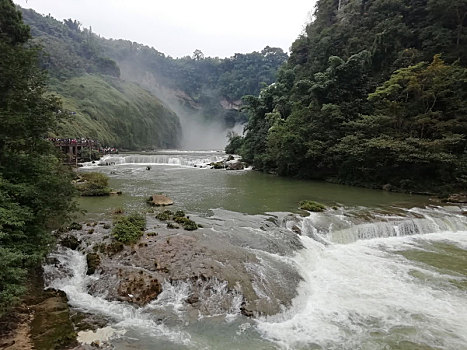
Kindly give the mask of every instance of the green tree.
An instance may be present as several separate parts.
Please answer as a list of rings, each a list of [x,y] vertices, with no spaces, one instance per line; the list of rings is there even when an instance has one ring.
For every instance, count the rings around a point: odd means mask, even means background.
[[[0,126],[0,207],[0,315],[6,312],[9,306],[16,301],[23,291],[24,276],[29,268],[36,267],[44,256],[52,239],[50,232],[52,226],[60,223],[73,208],[72,199],[73,191],[70,172],[63,168],[53,145],[45,138],[48,132],[54,125],[60,106],[56,98],[46,93],[45,76],[38,66],[38,49],[28,45],[29,34],[28,27],[22,23],[21,15],[11,0],[0,0]]]

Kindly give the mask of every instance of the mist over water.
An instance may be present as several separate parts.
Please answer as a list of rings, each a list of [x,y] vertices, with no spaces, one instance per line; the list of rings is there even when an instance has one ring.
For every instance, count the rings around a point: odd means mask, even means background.
[[[233,131],[238,134],[243,134],[243,124],[238,124],[231,128],[226,127],[225,120],[218,115],[203,113],[198,109],[202,108],[184,92],[180,90],[170,88],[163,83],[156,73],[142,70],[140,66],[135,66],[134,62],[129,60],[118,61],[118,64],[121,69],[121,77],[126,80],[134,82],[146,88],[169,108],[176,113],[179,118],[182,129],[182,133],[180,141],[180,148],[187,150],[223,150],[228,142],[227,135],[229,131]],[[216,91],[207,90],[203,90],[203,96],[209,96],[215,99],[220,97]]]
[[[182,114],[178,114],[180,118],[182,129],[181,148],[189,150],[223,150],[227,144],[228,140],[227,134],[230,130],[238,133],[238,130],[243,130],[243,125],[237,124],[233,129],[227,129],[222,121],[204,121],[202,116],[195,115],[187,116]]]

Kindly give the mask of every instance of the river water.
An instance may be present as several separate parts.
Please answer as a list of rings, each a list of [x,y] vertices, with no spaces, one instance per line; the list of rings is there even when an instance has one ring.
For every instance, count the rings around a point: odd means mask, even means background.
[[[144,199],[155,193],[164,193],[175,201],[174,209],[181,209],[193,216],[206,227],[203,231],[257,256],[259,264],[243,263],[250,274],[258,299],[271,300],[275,286],[292,289],[293,297],[291,302],[274,315],[258,315],[253,319],[240,314],[241,291],[231,291],[223,281],[211,280],[208,294],[202,302],[207,312],[194,315],[185,302],[193,286],[187,281],[166,281],[158,298],[142,308],[121,302],[109,302],[102,296],[90,294],[87,287],[90,279],[99,277],[85,275],[86,261],[82,253],[61,249],[52,254],[70,270],[66,278],[52,266],[45,266],[49,285],[66,291],[73,307],[105,318],[111,327],[111,343],[117,349],[467,349],[467,208],[459,206],[441,206],[427,197],[393,193],[308,181],[281,178],[252,171],[210,170],[205,164],[222,159],[224,155],[218,152],[169,152],[152,154],[126,154],[105,157],[101,162],[109,166],[87,165],[79,171],[99,171],[109,175],[112,188],[123,191],[123,196],[79,199],[81,207],[87,210],[86,220],[107,219],[113,210],[120,207],[127,211],[146,209]],[[307,198],[329,205],[330,210],[305,216],[297,207],[298,202]],[[284,271],[292,271],[301,278],[297,284],[291,284]],[[302,232],[297,236],[292,229]]]

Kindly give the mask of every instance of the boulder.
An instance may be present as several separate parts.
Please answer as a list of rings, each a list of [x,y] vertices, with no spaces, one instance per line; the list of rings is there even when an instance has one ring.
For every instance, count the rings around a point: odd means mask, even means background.
[[[81,243],[81,241],[76,238],[77,237],[70,235],[65,236],[60,242],[61,245],[65,247],[70,249],[75,250],[78,248]]]
[[[173,200],[168,197],[164,195],[163,195],[158,194],[151,196],[147,202],[154,206],[167,206],[172,205],[174,204]]]
[[[96,269],[99,267],[100,263],[100,258],[99,254],[95,253],[89,253],[86,255],[87,265],[87,275],[91,275],[95,273]]]
[[[234,161],[236,162],[231,162],[227,164],[227,170],[242,170],[244,169],[244,165],[243,163],[239,161]]]
[[[452,194],[448,197],[447,202],[456,203],[467,203],[467,193],[458,193],[456,194]]]
[[[126,269],[120,269],[119,274],[120,282],[118,286],[118,290],[119,300],[131,302],[141,306],[143,306],[151,301],[156,299],[158,295],[162,292],[162,287],[158,279],[149,273],[142,270],[138,271]]]

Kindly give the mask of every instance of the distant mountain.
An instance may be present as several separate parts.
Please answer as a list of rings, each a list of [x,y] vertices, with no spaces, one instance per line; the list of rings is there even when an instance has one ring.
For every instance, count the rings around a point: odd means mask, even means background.
[[[200,50],[196,50],[193,55],[180,58],[173,58],[144,45],[124,40],[105,39],[92,32],[91,28],[82,28],[78,21],[70,19],[60,22],[50,16],[43,16],[30,9],[22,9],[24,20],[30,27],[34,40],[45,48],[45,54],[42,58],[42,63],[51,75],[51,89],[63,95],[79,116],[73,122],[67,121],[60,132],[72,133],[74,128],[85,134],[94,130],[97,137],[131,148],[168,145],[177,146],[182,136],[182,127],[186,134],[195,129],[198,124],[208,127],[216,126],[215,130],[225,138],[226,129],[247,121],[247,116],[241,111],[243,95],[257,95],[261,88],[272,83],[280,66],[285,63],[288,57],[281,49],[268,47],[259,52],[235,55],[225,59],[205,57]],[[97,108],[99,103],[106,102],[94,100],[95,109],[85,108],[76,88],[66,88],[70,83],[73,87],[78,80],[87,89],[90,98],[117,98],[113,92],[95,94],[92,88],[104,89],[127,86],[119,92],[124,95],[128,103],[133,103],[135,97],[141,93],[126,95],[129,91],[136,91],[137,87],[124,82],[132,82],[147,90],[158,99],[153,100],[158,109],[145,108],[145,112],[155,111],[144,116],[140,115],[141,108],[134,108],[132,113],[137,113],[132,118],[120,108],[119,103],[114,103],[113,107],[104,111],[112,114],[103,119],[103,109]],[[155,139],[137,138],[137,142],[121,133],[126,132],[136,135],[141,132],[136,122],[140,117],[147,118],[151,115],[155,124],[168,117],[167,125],[173,126],[172,130],[165,130],[165,125],[161,125],[160,134],[155,133]],[[109,125],[117,125],[113,120],[117,119],[126,124],[125,128],[112,129]],[[182,125],[178,125],[177,118],[169,109],[175,111]]]
[[[105,56],[90,31],[80,31],[78,22],[69,20],[62,23],[49,16],[45,17],[31,10],[22,9],[24,21],[30,26],[34,43],[41,45],[45,49],[40,61],[50,74],[50,90],[60,96],[63,102],[66,116],[56,131],[56,136],[67,137],[84,137],[97,139],[106,145],[129,149],[154,148],[174,148],[180,145],[181,129],[179,118],[162,101],[138,85],[120,79],[120,70],[116,62]]]

